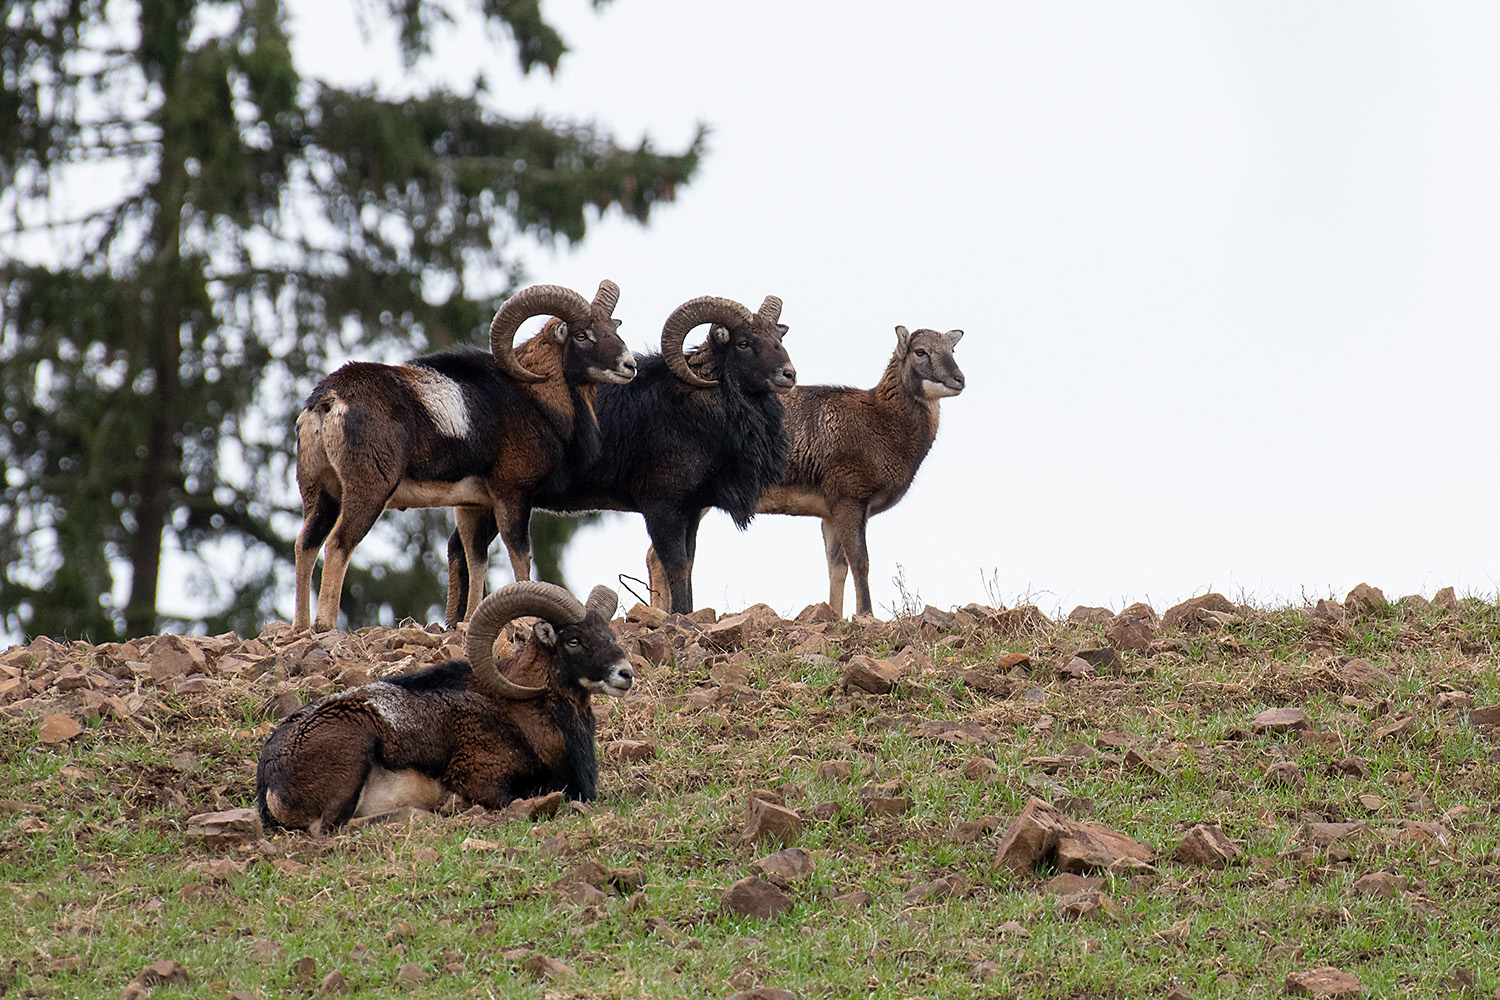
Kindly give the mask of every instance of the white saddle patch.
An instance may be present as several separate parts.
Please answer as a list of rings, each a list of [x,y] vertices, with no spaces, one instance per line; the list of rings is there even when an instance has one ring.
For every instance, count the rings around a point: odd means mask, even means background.
[[[449,438],[463,438],[469,434],[469,420],[461,389],[457,383],[451,379],[424,368],[412,366],[402,369],[424,407],[432,418],[440,433]]]

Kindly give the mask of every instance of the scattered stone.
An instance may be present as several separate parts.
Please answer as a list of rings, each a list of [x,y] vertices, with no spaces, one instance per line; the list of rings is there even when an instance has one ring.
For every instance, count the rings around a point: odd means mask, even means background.
[[[1411,735],[1411,731],[1417,726],[1417,718],[1413,715],[1405,715],[1392,718],[1387,722],[1373,729],[1371,733],[1371,741],[1377,741],[1389,737],[1397,737]]]
[[[733,914],[761,919],[767,919],[778,916],[790,911],[793,905],[792,899],[779,887],[754,876],[750,876],[737,881],[725,890],[722,896],[722,906]]]
[[[294,980],[301,986],[309,988],[316,978],[316,960],[310,956],[304,956],[293,962],[291,966],[291,973]]]
[[[1337,773],[1357,778],[1362,780],[1368,778],[1370,774],[1369,766],[1363,758],[1351,754],[1333,765]]]
[[[1315,847],[1325,847],[1342,840],[1367,832],[1368,828],[1362,823],[1354,822],[1331,823],[1327,822],[1309,822],[1304,825],[1304,836],[1308,843]]]
[[[1237,610],[1235,606],[1219,593],[1210,593],[1202,596],[1189,599],[1169,609],[1162,617],[1162,628],[1191,628],[1203,623],[1221,624],[1212,618],[1202,614],[1202,612],[1214,612],[1233,615]]]
[[[170,960],[159,960],[141,969],[135,976],[133,981],[142,985],[148,989],[161,985],[176,986],[187,986],[190,982],[188,973],[181,964]]]
[[[1192,1000],[1191,994],[1182,987],[1174,987],[1167,996],[1166,1000]]]
[[[1458,611],[1458,603],[1453,586],[1443,588],[1436,592],[1431,602],[1433,607],[1446,613]]]
[[[1352,887],[1355,892],[1368,895],[1376,895],[1386,898],[1393,898],[1406,890],[1408,882],[1405,877],[1382,871],[1368,874],[1356,880]]]
[[[752,795],[747,808],[744,835],[748,841],[776,841],[788,847],[801,837],[801,820],[795,812],[780,805]]]
[[[1094,667],[1087,661],[1079,657],[1074,656],[1058,666],[1055,672],[1059,680],[1068,681],[1083,680],[1093,676],[1095,672]]]
[[[812,807],[811,812],[814,818],[820,821],[827,821],[835,818],[841,814],[842,810],[841,804],[835,801],[825,801],[818,803]]]
[[[1107,608],[1100,607],[1078,606],[1071,611],[1067,617],[1067,622],[1091,625],[1108,625],[1115,615]]]
[[[1172,855],[1172,860],[1183,864],[1216,869],[1223,869],[1238,856],[1239,850],[1217,823],[1198,823],[1188,830],[1181,843]]]
[[[1343,605],[1352,615],[1365,616],[1371,615],[1387,607],[1388,601],[1379,589],[1364,583],[1360,583],[1351,590],[1344,600]]]
[[[538,954],[531,954],[522,961],[521,966],[522,970],[536,979],[559,979],[575,976],[576,972],[572,967],[556,959]]]
[[[1165,778],[1167,774],[1166,770],[1138,751],[1132,748],[1125,753],[1123,760],[1124,765],[1130,769],[1140,771],[1155,777]]]
[[[261,819],[257,810],[248,808],[242,808],[194,815],[187,820],[185,835],[203,837],[207,845],[212,847],[233,845],[257,841],[264,835]]]
[[[794,622],[801,625],[809,625],[835,622],[839,620],[839,616],[827,602],[820,602],[806,607],[795,617]]]
[[[1264,710],[1253,717],[1251,721],[1252,731],[1257,734],[1285,732],[1311,728],[1311,721],[1306,711],[1300,708],[1290,707],[1281,707]]]
[[[964,875],[954,874],[916,885],[903,894],[903,904],[914,905],[931,900],[949,898],[962,891],[965,884]]]
[[[668,611],[638,602],[627,611],[625,617],[626,621],[638,623],[648,628],[657,628],[661,626],[668,616]]]
[[[1305,788],[1306,780],[1300,768],[1296,763],[1289,761],[1280,761],[1271,765],[1265,773],[1265,780],[1268,785],[1288,787],[1295,789]]]
[[[566,798],[562,792],[556,791],[540,796],[515,800],[498,812],[503,821],[524,819],[533,823],[556,816],[566,804]]]
[[[1102,648],[1081,650],[1076,653],[1076,658],[1083,660],[1099,671],[1118,671],[1124,668],[1125,660],[1117,649],[1107,646]]]
[[[1467,691],[1443,691],[1438,696],[1436,703],[1436,708],[1441,711],[1469,708],[1473,702],[1473,696]]]
[[[82,726],[68,715],[60,713],[53,713],[45,717],[42,721],[38,736],[41,742],[47,744],[56,744],[75,738],[84,731]]]
[[[427,974],[420,966],[412,962],[405,962],[399,968],[395,976],[394,982],[396,986],[408,989],[421,984],[427,980]]]
[[[1388,672],[1363,658],[1355,658],[1346,663],[1338,672],[1347,689],[1356,693],[1365,694],[1376,691],[1385,692],[1395,685],[1396,679]]]
[[[796,994],[792,991],[785,989],[760,986],[752,989],[737,991],[729,996],[727,1000],[796,1000]]]
[[[1126,608],[1113,618],[1106,629],[1106,637],[1110,643],[1118,649],[1130,651],[1147,651],[1157,636],[1156,625],[1156,615],[1149,605],[1138,603]]]
[[[1043,887],[1043,891],[1058,896],[1081,892],[1101,890],[1107,886],[1107,880],[1101,877],[1095,877],[1085,876],[1073,873],[1062,872],[1047,881]]]
[[[1469,723],[1473,726],[1500,726],[1500,705],[1471,708],[1468,714]]]
[[[1289,973],[1286,978],[1286,990],[1290,996],[1303,996],[1338,1000],[1363,995],[1364,986],[1357,977],[1330,966],[1305,971]]]
[[[1091,890],[1062,895],[1057,901],[1059,913],[1066,920],[1077,920],[1087,916],[1095,915],[1113,918],[1118,916],[1119,908],[1110,897],[1099,891]]]
[[[809,877],[815,869],[814,860],[810,851],[801,847],[794,847],[785,849],[759,859],[751,863],[752,870],[773,883],[784,888],[794,882]]]
[[[866,890],[854,890],[834,897],[832,902],[842,910],[849,911],[867,907],[871,904],[872,898]]]
[[[975,781],[986,780],[999,773],[1000,767],[995,761],[984,757],[973,756],[967,759],[962,770],[962,774],[966,780]]]
[[[999,655],[996,661],[997,670],[1001,672],[1007,672],[1018,669],[1028,668],[1031,664],[1031,658],[1028,654],[1017,652],[1007,652]]]
[[[1385,802],[1380,796],[1369,793],[1358,795],[1358,801],[1363,808],[1372,812],[1377,811],[1384,807]]]
[[[830,760],[819,763],[816,776],[821,780],[830,780],[847,781],[852,777],[853,767],[851,761],[841,760]]]
[[[646,740],[620,739],[614,741],[607,745],[607,752],[616,758],[628,762],[642,762],[652,760],[657,756],[658,748],[655,742]]]
[[[994,628],[1000,634],[1006,636],[1026,635],[1042,631],[1052,624],[1050,619],[1034,605],[1025,605],[1020,607],[1001,612],[994,617]]]
[[[878,660],[862,654],[852,658],[846,666],[841,684],[845,691],[852,687],[874,694],[885,694],[890,692],[900,680],[901,671],[898,665],[889,660]]]
[[[996,863],[1024,873],[1034,870],[1040,863],[1051,862],[1061,871],[1079,873],[1148,867],[1154,853],[1148,846],[1099,824],[1074,821],[1045,801],[1032,797],[1003,839],[997,851]]]

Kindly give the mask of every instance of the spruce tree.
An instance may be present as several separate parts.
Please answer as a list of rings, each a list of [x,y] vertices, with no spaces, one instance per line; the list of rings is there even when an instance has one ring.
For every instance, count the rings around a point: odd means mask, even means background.
[[[8,631],[103,640],[173,628],[252,631],[288,610],[275,607],[300,518],[292,485],[294,417],[311,383],[345,357],[407,356],[457,341],[478,342],[499,300],[523,278],[522,261],[505,253],[518,235],[578,242],[598,213],[616,208],[640,222],[694,175],[704,131],[679,153],[658,153],[647,140],[630,149],[589,124],[505,117],[486,102],[483,84],[392,99],[372,89],[344,89],[302,74],[292,57],[281,0],[0,0],[0,461],[5,471],[0,517],[0,614]],[[372,623],[380,607],[418,616],[442,604],[442,560],[452,515],[440,511],[381,519],[393,560],[350,574],[343,606],[355,623]],[[471,0],[478,16],[513,45],[523,71],[555,71],[566,49],[535,0]],[[431,56],[432,26],[449,14],[441,0],[389,0],[365,7],[369,16],[394,19],[408,66]],[[209,604],[207,614],[179,619],[158,612],[163,547],[183,552],[198,568],[189,584]]]

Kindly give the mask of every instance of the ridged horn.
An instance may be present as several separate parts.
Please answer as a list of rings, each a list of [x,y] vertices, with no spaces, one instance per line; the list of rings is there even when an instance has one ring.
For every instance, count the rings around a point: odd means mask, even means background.
[[[592,318],[591,306],[581,295],[563,286],[553,285],[535,285],[522,290],[504,302],[495,315],[490,327],[491,352],[506,374],[519,381],[535,383],[545,381],[546,376],[536,374],[523,367],[515,356],[513,346],[514,337],[521,324],[528,318],[539,315],[557,316],[571,325],[588,322]]]
[[[768,295],[764,300],[757,314],[762,319],[771,324],[777,323],[783,307],[783,301],[778,296]]]
[[[617,304],[620,293],[619,286],[613,281],[605,279],[600,284],[592,305],[595,310],[602,309],[606,317],[611,317]]]
[[[574,596],[556,585],[538,581],[519,581],[501,588],[481,601],[470,621],[467,642],[468,658],[478,684],[494,696],[518,700],[534,698],[544,694],[548,688],[519,685],[500,674],[495,666],[493,648],[502,628],[514,619],[524,616],[539,617],[558,627],[578,622],[585,617],[586,609]]]
[[[590,611],[597,611],[606,621],[612,618],[618,606],[618,597],[615,591],[603,585],[597,585],[591,592],[586,603],[586,609]]]
[[[670,370],[682,381],[697,387],[709,387],[717,384],[717,380],[705,380],[692,371],[683,352],[683,344],[689,331],[703,323],[718,323],[732,329],[743,326],[753,318],[747,307],[731,299],[713,296],[702,296],[681,304],[668,318],[663,329],[661,342],[664,359]]]

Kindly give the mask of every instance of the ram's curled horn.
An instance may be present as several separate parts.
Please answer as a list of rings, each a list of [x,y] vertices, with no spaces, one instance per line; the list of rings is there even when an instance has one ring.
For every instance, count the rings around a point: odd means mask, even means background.
[[[579,622],[585,617],[586,609],[574,596],[558,586],[538,581],[519,581],[506,586],[485,598],[477,608],[470,622],[467,641],[467,655],[477,683],[494,696],[519,700],[538,697],[546,692],[548,688],[519,685],[500,674],[495,666],[493,647],[501,629],[513,619],[524,616],[537,616],[558,627]]]
[[[593,310],[602,310],[604,317],[611,317],[617,304],[620,293],[619,285],[608,279],[604,279],[600,284],[592,304]]]
[[[661,339],[662,353],[667,366],[682,381],[696,387],[709,387],[717,384],[717,380],[706,380],[697,375],[689,366],[683,352],[683,344],[689,331],[702,323],[719,323],[733,330],[749,323],[753,316],[746,307],[731,299],[713,296],[702,296],[681,304],[668,318],[664,326]]]
[[[596,611],[607,621],[612,619],[618,606],[618,597],[615,591],[603,585],[597,585],[592,590],[587,600],[586,605],[587,610]]]
[[[570,325],[584,324],[590,321],[592,314],[591,304],[576,292],[563,286],[553,285],[535,285],[522,290],[503,303],[495,315],[490,327],[491,352],[506,374],[519,381],[535,383],[545,381],[546,376],[533,373],[520,364],[514,354],[513,343],[516,332],[526,319],[539,315],[556,316]]]
[[[783,307],[783,302],[779,297],[772,295],[767,295],[764,300],[757,314],[761,319],[773,324],[777,322]]]

